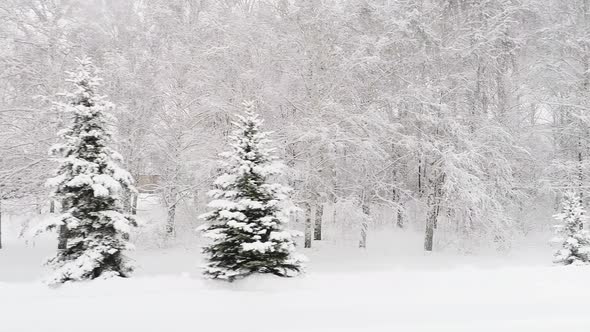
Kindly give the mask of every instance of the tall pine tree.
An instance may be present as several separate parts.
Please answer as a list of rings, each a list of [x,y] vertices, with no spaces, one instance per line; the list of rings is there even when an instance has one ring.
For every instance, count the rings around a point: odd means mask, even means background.
[[[574,264],[586,263],[590,262],[590,236],[584,228],[587,221],[586,212],[580,201],[580,197],[571,192],[567,192],[564,198],[562,212],[554,217],[561,222],[555,226],[558,235],[552,240],[561,244],[561,248],[556,252],[554,262],[567,265]]]
[[[118,276],[127,277],[132,270],[124,255],[124,250],[131,248],[127,240],[130,227],[135,224],[134,220],[123,212],[121,201],[123,190],[132,190],[132,179],[129,173],[116,164],[122,160],[120,155],[109,147],[112,139],[109,124],[113,119],[109,112],[113,105],[95,92],[101,81],[97,76],[97,71],[88,58],[78,59],[78,71],[71,73],[68,82],[73,83],[73,90],[65,95],[67,103],[57,105],[73,122],[66,128],[58,133],[63,143],[52,146],[50,153],[55,156],[60,164],[55,177],[48,180],[48,185],[53,188],[53,196],[61,202],[63,213],[56,223],[49,225],[49,229],[60,227],[65,229],[65,248],[59,250],[56,256],[47,263],[55,269],[55,274],[49,282],[52,283]]]
[[[231,137],[231,151],[223,153],[225,173],[218,177],[214,184],[216,188],[208,194],[213,200],[208,204],[212,211],[199,217],[209,223],[198,228],[213,242],[203,250],[207,257],[208,263],[204,273],[208,277],[232,281],[256,273],[269,273],[279,276],[291,276],[300,272],[303,257],[295,253],[295,245],[293,239],[299,233],[282,229],[288,220],[288,210],[283,206],[288,197],[290,189],[278,183],[269,182],[269,178],[281,173],[282,165],[273,154],[273,149],[269,148],[268,132],[260,132],[263,122],[253,110],[253,103],[249,102],[245,104],[245,116],[238,116],[234,125],[238,127]]]

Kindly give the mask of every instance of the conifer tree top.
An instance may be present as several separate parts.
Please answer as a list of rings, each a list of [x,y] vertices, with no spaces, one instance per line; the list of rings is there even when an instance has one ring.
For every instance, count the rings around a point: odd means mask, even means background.
[[[48,186],[56,188],[56,194],[60,194],[60,184],[75,187],[89,181],[85,176],[96,173],[103,173],[94,178],[93,186],[97,195],[107,195],[109,191],[119,191],[122,187],[130,187],[132,183],[130,174],[116,164],[122,161],[121,155],[108,146],[112,138],[111,127],[114,120],[110,112],[115,106],[100,95],[96,94],[96,89],[100,84],[101,80],[97,75],[98,71],[88,58],[77,59],[78,65],[77,71],[69,73],[68,82],[72,83],[73,90],[65,94],[66,103],[57,103],[58,108],[66,114],[72,114],[71,124],[65,129],[58,133],[63,142],[53,145],[49,152],[63,165],[58,172],[58,176],[48,181]],[[62,182],[69,176],[75,176],[67,183]]]

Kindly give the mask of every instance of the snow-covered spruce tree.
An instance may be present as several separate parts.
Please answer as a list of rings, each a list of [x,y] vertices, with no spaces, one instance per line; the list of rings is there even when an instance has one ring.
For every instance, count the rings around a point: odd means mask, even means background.
[[[562,212],[556,215],[555,218],[560,221],[560,224],[556,225],[557,235],[552,241],[561,243],[561,248],[555,254],[554,262],[567,265],[574,264],[586,263],[590,262],[590,235],[584,228],[587,219],[586,212],[580,201],[579,196],[571,192],[567,192],[564,198]]]
[[[61,202],[63,213],[56,222],[47,227],[51,229],[65,226],[66,246],[47,262],[56,272],[48,282],[54,284],[71,281],[118,276],[127,277],[132,270],[125,257],[123,252],[132,246],[127,242],[129,229],[135,222],[132,218],[122,212],[121,196],[124,190],[132,190],[132,179],[129,173],[116,164],[122,160],[120,155],[109,147],[111,136],[109,124],[113,119],[109,112],[114,106],[95,92],[100,82],[97,71],[88,58],[77,60],[79,65],[76,72],[71,73],[68,82],[73,83],[73,91],[65,95],[67,102],[57,106],[73,120],[70,125],[59,133],[62,143],[54,145],[50,151],[60,164],[55,177],[48,180],[47,185],[53,188],[53,196]]]
[[[218,177],[214,184],[216,188],[208,194],[212,199],[208,206],[213,210],[199,217],[209,222],[198,229],[207,237],[212,239],[212,243],[203,249],[208,261],[204,273],[206,277],[231,281],[256,273],[269,273],[279,276],[292,276],[300,272],[304,257],[295,253],[294,236],[300,236],[298,232],[283,229],[284,224],[288,221],[288,209],[283,206],[291,189],[278,183],[270,183],[269,177],[280,174],[283,166],[273,154],[273,149],[269,148],[268,132],[261,132],[262,121],[253,110],[253,103],[249,102],[245,104],[245,116],[237,116],[238,121],[233,123],[238,128],[231,137],[231,151],[223,153],[225,173]]]

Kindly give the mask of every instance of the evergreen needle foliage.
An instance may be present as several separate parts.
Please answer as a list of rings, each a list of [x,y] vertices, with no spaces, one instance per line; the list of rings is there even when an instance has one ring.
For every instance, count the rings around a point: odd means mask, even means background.
[[[231,151],[223,154],[225,171],[214,183],[216,188],[209,193],[212,200],[208,205],[213,211],[200,216],[209,223],[199,228],[207,238],[212,239],[212,243],[203,250],[207,257],[208,263],[204,273],[209,277],[232,281],[256,273],[269,273],[279,276],[291,276],[300,271],[303,257],[296,254],[293,238],[297,233],[283,229],[283,225],[288,221],[288,209],[283,206],[288,197],[290,189],[278,183],[269,182],[269,177],[280,174],[283,166],[273,154],[273,150],[267,147],[270,141],[266,138],[270,133],[260,131],[262,120],[253,112],[253,103],[245,103],[246,110],[244,116],[238,116],[238,121],[234,124],[238,128],[231,137]]]
[[[61,201],[63,213],[57,222],[48,225],[49,230],[66,225],[66,249],[59,250],[56,256],[47,263],[55,268],[55,274],[48,282],[55,283],[116,276],[127,277],[132,269],[128,264],[123,253],[130,245],[127,240],[130,226],[136,224],[131,217],[123,213],[121,198],[123,190],[132,190],[132,179],[129,173],[116,164],[121,161],[121,156],[109,147],[112,138],[108,123],[113,120],[109,112],[114,106],[95,92],[101,80],[96,76],[97,71],[88,58],[78,60],[79,67],[76,72],[70,74],[69,80],[74,86],[74,90],[66,95],[67,103],[58,105],[60,109],[72,119],[71,124],[59,134],[63,142],[52,147],[50,152],[58,158],[59,166],[56,176],[48,181],[48,185],[54,188],[53,195]]]
[[[561,222],[555,226],[558,234],[553,241],[561,243],[561,248],[556,252],[554,262],[567,265],[572,264],[588,263],[590,260],[590,236],[584,228],[587,220],[586,212],[578,196],[571,192],[567,192],[564,198],[562,212],[554,217]]]

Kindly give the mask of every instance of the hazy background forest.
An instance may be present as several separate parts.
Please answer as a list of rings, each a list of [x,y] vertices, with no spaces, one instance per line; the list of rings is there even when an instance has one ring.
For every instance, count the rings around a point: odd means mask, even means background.
[[[130,194],[128,210],[135,210],[147,224],[133,233],[137,243],[155,247],[196,241],[197,215],[206,210],[206,194],[219,170],[218,153],[224,150],[232,119],[244,100],[254,100],[289,170],[284,179],[294,190],[293,200],[302,210],[293,227],[304,231],[306,214],[308,235],[348,247],[367,246],[384,234],[407,234],[414,246],[431,250],[451,248],[470,252],[482,247],[505,250],[534,233],[549,234],[563,189],[574,188],[588,197],[590,73],[590,0],[300,0],[0,0],[0,197],[3,228],[13,235],[26,234],[32,223],[55,208],[44,185],[56,166],[47,154],[65,120],[52,104],[66,88],[66,72],[73,69],[75,57],[90,56],[104,80],[100,91],[116,104],[117,147],[140,192],[139,199]],[[541,246],[550,238],[541,237]]]

